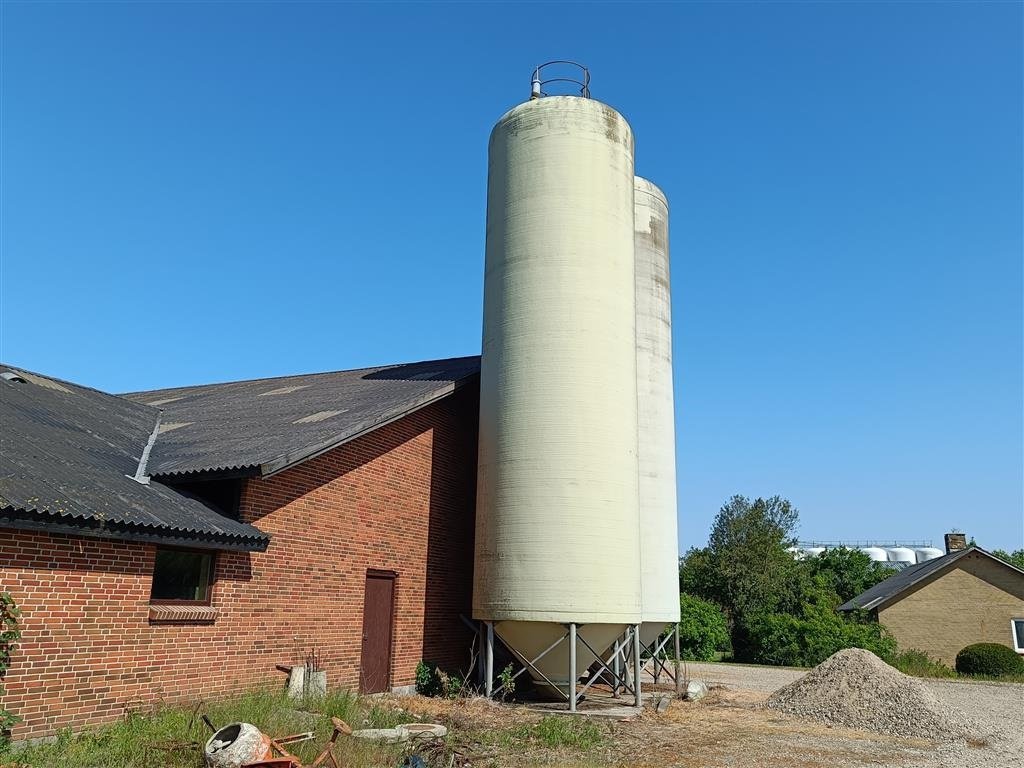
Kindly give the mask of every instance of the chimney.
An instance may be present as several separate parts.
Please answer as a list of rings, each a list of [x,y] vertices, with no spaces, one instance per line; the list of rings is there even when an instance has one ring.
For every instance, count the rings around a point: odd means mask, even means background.
[[[957,551],[963,550],[967,548],[967,541],[965,533],[945,533],[945,549],[947,554]]]

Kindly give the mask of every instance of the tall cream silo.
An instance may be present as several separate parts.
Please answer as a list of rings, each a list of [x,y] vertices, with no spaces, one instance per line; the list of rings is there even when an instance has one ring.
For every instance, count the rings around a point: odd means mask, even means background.
[[[498,121],[490,137],[473,616],[487,624],[523,660],[534,660],[529,673],[541,687],[566,691],[599,654],[641,618],[638,508],[634,259],[634,189],[633,134],[626,120],[611,107],[580,95],[537,98],[513,108]],[[569,630],[577,643],[559,641]]]
[[[673,381],[672,376],[672,335],[667,198],[658,187],[646,179],[635,177],[635,240],[636,338],[638,397],[639,522],[640,526],[642,605],[641,641],[649,648],[668,623],[677,623],[680,616],[678,562]]]

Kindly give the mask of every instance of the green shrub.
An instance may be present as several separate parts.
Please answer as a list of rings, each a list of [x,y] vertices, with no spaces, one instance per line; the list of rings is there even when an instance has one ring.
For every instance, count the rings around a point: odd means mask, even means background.
[[[1024,674],[1024,659],[1012,649],[1007,646],[994,643],[978,643],[966,647],[958,653],[955,662],[957,671],[966,675],[983,675],[997,677],[1005,675],[1017,675]]]
[[[438,676],[437,666],[433,663],[421,660],[417,665],[415,673],[415,686],[418,694],[432,697],[441,694],[441,682]]]
[[[18,626],[19,611],[10,594],[0,591],[0,679],[2,679],[9,666],[11,654],[15,648],[21,635]],[[21,719],[13,713],[0,706],[0,752],[4,751],[10,742],[10,730]],[[3,693],[3,688],[0,684],[0,697]]]
[[[416,691],[421,695],[433,697],[442,696],[448,698],[457,698],[468,689],[468,681],[464,676],[458,673],[448,673],[438,668],[435,664],[425,661],[420,661],[416,666],[415,681]]]
[[[805,605],[801,615],[782,613],[764,613],[753,616],[741,626],[745,652],[743,660],[761,664],[808,667],[817,665],[836,652],[848,648],[861,648],[872,652],[884,659],[892,659],[896,650],[896,643],[890,634],[879,623],[859,617],[845,617],[837,613],[824,603]]]
[[[679,630],[681,659],[691,661],[709,661],[716,658],[716,652],[729,649],[729,634],[725,618],[720,608],[714,603],[685,593],[680,595],[680,615]],[[673,648],[668,648],[668,652],[674,652]]]
[[[917,677],[946,678],[956,677],[956,672],[951,668],[931,657],[925,652],[914,649],[909,649],[895,655],[890,661],[891,665],[906,674]]]

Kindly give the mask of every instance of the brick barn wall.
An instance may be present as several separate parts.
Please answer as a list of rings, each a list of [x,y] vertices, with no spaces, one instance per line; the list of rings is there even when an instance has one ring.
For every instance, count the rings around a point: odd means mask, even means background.
[[[951,667],[958,652],[968,645],[983,642],[996,643],[1013,647],[1011,624],[1012,618],[1024,618],[1024,575],[981,554],[973,553],[962,557],[951,570],[912,589],[896,602],[878,611],[878,618],[893,634],[901,649],[920,649]]]
[[[322,652],[330,686],[359,687],[364,582],[367,569],[396,571],[396,612],[391,685],[412,685],[417,661],[426,658],[451,669],[466,670],[471,637],[457,616],[471,612],[477,392],[471,387],[275,477],[248,481],[242,493],[241,517],[273,536],[267,553],[217,553],[212,601],[218,617],[207,623],[158,623],[149,620],[149,599],[155,550],[153,545],[0,529],[0,589],[10,592],[22,611],[22,639],[4,681],[3,705],[24,719],[12,732],[15,740],[43,736],[69,725],[76,729],[115,720],[128,708],[221,697],[263,685],[283,686],[285,674],[274,667],[299,662],[304,651],[314,645]]]

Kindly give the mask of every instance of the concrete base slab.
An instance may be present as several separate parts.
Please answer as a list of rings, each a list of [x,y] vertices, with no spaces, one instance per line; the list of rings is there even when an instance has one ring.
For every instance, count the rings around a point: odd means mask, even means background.
[[[577,704],[576,715],[622,720],[636,718],[641,712],[640,708],[617,701],[597,699],[599,700],[585,700]],[[528,710],[554,715],[573,715],[568,711],[566,702],[533,702],[525,705]]]

